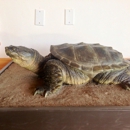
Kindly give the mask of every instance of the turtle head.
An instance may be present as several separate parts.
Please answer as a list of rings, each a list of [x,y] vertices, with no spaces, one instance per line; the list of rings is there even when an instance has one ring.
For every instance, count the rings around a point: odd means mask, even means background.
[[[14,62],[22,67],[23,67],[34,72],[36,72],[38,68],[38,58],[40,63],[40,58],[43,58],[36,50],[24,47],[25,46],[14,46],[10,45],[12,46],[5,47],[5,51],[6,53],[13,61]]]

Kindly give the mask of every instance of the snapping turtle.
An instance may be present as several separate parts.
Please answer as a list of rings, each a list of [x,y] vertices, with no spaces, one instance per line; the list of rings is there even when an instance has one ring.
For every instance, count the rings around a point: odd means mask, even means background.
[[[84,43],[72,44],[64,43],[66,44],[56,45],[52,45],[50,51],[51,52],[48,56],[44,57],[37,52],[36,50],[27,48],[22,46],[13,46],[5,47],[6,54],[11,57],[14,62],[27,69],[37,74],[41,77],[43,78],[43,87],[38,87],[35,92],[35,94],[39,94],[45,96],[45,97],[53,93],[63,86],[64,84],[67,85],[77,85],[86,84],[90,81],[92,80],[96,82],[96,83],[107,84],[120,84],[127,89],[129,89],[130,85],[130,77],[129,79],[130,72],[129,67],[130,65],[128,61],[124,60],[122,54],[111,47],[107,47],[99,44],[88,44]]]

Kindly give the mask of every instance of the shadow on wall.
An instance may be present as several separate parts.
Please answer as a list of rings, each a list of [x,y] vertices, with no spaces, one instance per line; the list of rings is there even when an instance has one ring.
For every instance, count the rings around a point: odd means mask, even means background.
[[[65,43],[75,43],[84,42],[77,39],[83,39],[79,37],[81,36],[75,36],[71,37],[70,35],[62,34],[47,34],[45,33],[37,35],[38,34],[32,35],[20,35],[22,36],[18,35],[18,36],[6,33],[1,33],[0,36],[1,34],[1,39],[0,43],[1,41],[0,52],[0,57],[6,57],[6,55],[4,51],[5,46],[13,45],[18,46],[25,46],[29,48],[33,48],[37,50],[43,55],[47,55],[50,51],[50,45],[53,45]]]

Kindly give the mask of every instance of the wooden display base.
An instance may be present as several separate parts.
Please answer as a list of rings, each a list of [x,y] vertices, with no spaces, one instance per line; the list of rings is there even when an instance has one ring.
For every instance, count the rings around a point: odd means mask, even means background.
[[[130,128],[130,107],[44,107],[42,108],[0,108],[0,130],[50,130],[129,130]]]
[[[113,107],[109,106],[110,107],[21,107],[15,108],[10,107],[6,108],[0,108],[0,130],[23,130],[21,129],[28,130],[129,130],[130,128],[130,108],[128,105],[127,107],[117,106]],[[0,75],[2,72],[3,74],[5,69],[9,67],[9,65],[13,62],[9,62],[0,72]]]

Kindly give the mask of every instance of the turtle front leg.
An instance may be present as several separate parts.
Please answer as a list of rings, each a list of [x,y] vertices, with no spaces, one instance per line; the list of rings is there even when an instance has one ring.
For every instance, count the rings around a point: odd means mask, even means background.
[[[38,87],[37,88],[34,94],[35,95],[37,95],[38,94],[43,96],[46,97],[54,93],[60,88],[62,87],[63,82],[62,69],[61,71],[62,66],[61,66],[59,61],[55,60],[51,60],[47,62],[44,68],[43,74],[44,86]]]

